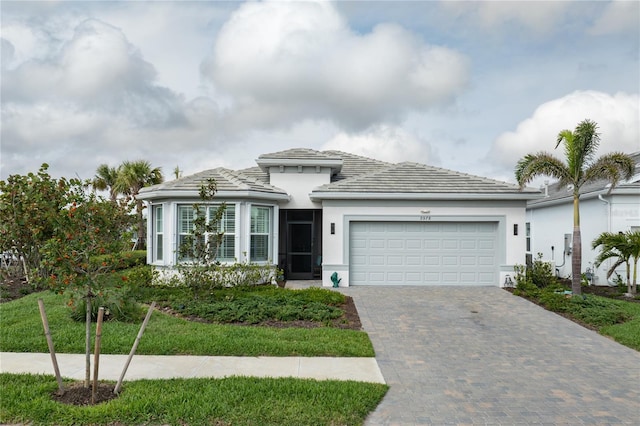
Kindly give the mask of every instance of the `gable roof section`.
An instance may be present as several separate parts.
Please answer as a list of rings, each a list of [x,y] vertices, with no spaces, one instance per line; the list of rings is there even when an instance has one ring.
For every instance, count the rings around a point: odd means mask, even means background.
[[[640,151],[629,154],[635,162],[635,169],[634,176],[629,181],[619,182],[612,191],[609,182],[605,179],[599,180],[585,184],[580,189],[580,198],[585,199],[594,198],[600,195],[604,196],[610,193],[617,194],[628,194],[635,195],[640,194]],[[532,200],[527,203],[529,208],[544,207],[560,204],[573,202],[573,196],[572,189],[557,182],[549,185],[546,189],[546,195],[539,199]],[[544,186],[541,190],[545,192]]]
[[[217,186],[217,192],[218,196],[227,198],[246,197],[265,198],[279,200],[289,199],[286,191],[271,185],[252,176],[239,172],[220,167],[204,171],[182,178],[143,188],[140,192],[140,199],[151,199],[173,197],[199,197],[199,191],[201,187],[209,179],[215,179]]]
[[[404,162],[397,164],[391,164],[385,167],[377,168],[371,172],[355,176],[324,185],[314,190],[311,195],[313,200],[332,199],[482,199],[529,199],[539,197],[540,193],[537,189],[527,188],[522,190],[516,185],[481,177],[411,162]]]

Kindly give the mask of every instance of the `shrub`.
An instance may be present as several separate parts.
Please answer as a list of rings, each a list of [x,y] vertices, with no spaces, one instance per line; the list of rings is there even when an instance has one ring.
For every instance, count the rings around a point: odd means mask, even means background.
[[[559,285],[559,281],[555,275],[551,263],[542,260],[542,253],[538,253],[536,260],[533,261],[531,267],[525,267],[521,265],[516,265],[514,268],[516,284],[516,289],[523,291],[532,291],[531,287],[532,285],[538,288],[555,287]]]
[[[111,290],[108,295],[98,295],[93,298],[91,302],[91,322],[97,321],[98,313],[100,307],[104,307],[104,321],[114,320],[125,322],[136,322],[140,321],[143,315],[143,310],[139,304],[131,297],[127,294],[126,290],[117,291]],[[77,300],[72,299],[69,304],[71,308],[71,318],[76,321],[80,322],[84,322],[86,318],[86,299],[82,298]]]
[[[620,305],[608,300],[591,296],[585,296],[583,297],[572,297],[567,305],[567,309],[575,318],[592,325],[600,327],[610,325],[618,324],[627,321],[630,317],[620,306]]]

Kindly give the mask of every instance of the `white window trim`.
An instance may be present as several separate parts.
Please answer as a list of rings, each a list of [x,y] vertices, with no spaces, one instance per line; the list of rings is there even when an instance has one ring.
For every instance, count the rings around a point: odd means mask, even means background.
[[[273,263],[273,257],[275,252],[274,245],[277,241],[275,233],[275,225],[274,221],[276,209],[276,206],[270,204],[248,203],[246,215],[247,219],[246,240],[247,247],[246,258],[250,263],[263,264]],[[268,238],[268,251],[266,260],[253,260],[251,257],[251,238],[253,234],[251,231],[251,222],[252,218],[251,215],[253,207],[263,207],[269,209],[269,221]],[[255,234],[258,235],[266,235],[264,234]]]
[[[152,205],[152,236],[150,240],[152,245],[151,247],[152,251],[152,264],[162,264],[166,258],[165,230],[166,218],[165,205],[161,203],[159,204]],[[160,230],[157,223],[157,214],[159,208],[162,212],[162,221]],[[162,251],[162,257],[158,259],[158,237],[161,237]]]

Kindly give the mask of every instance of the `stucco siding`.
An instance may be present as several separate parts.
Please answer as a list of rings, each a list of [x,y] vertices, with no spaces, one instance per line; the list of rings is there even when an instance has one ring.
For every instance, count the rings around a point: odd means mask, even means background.
[[[597,269],[593,264],[598,251],[591,248],[592,241],[603,232],[625,232],[636,226],[640,226],[640,196],[621,195],[585,198],[580,200],[580,213],[582,248],[582,273],[591,268],[594,272],[594,285],[607,285],[606,272],[610,266],[612,261],[607,261]],[[531,253],[535,258],[538,253],[542,253],[543,260],[553,262],[560,277],[571,277],[571,257],[563,254],[564,234],[573,234],[573,207],[571,202],[545,207],[540,207],[527,211],[527,221],[531,223]]]

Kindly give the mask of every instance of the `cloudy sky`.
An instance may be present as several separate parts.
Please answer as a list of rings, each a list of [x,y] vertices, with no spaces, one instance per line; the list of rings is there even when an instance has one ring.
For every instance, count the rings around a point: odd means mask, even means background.
[[[413,161],[512,182],[514,165],[523,154],[540,150],[554,151],[556,134],[586,118],[597,121],[602,135],[601,152],[618,150],[630,153],[640,150],[640,1],[498,1],[476,2],[452,1],[247,2],[179,1],[122,2],[110,1],[1,1],[1,143],[0,178],[34,171],[46,161],[53,176],[92,178],[99,163],[115,166],[126,160],[147,159],[171,179],[176,165],[186,174],[220,166],[237,169],[253,166],[258,155],[296,147],[341,150],[392,162]]]

